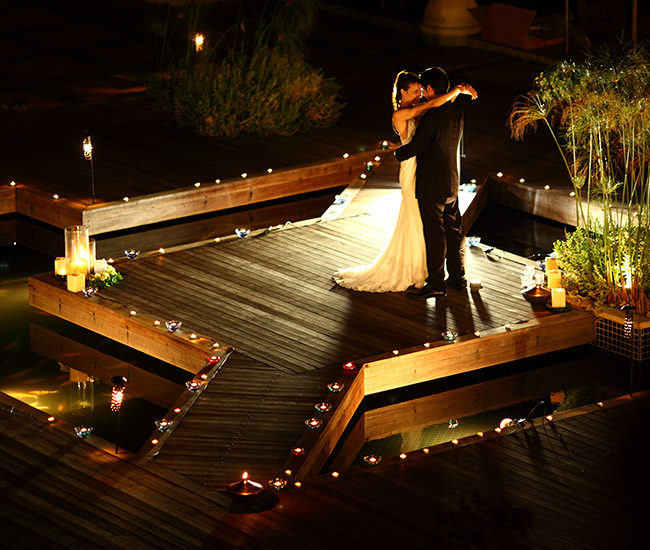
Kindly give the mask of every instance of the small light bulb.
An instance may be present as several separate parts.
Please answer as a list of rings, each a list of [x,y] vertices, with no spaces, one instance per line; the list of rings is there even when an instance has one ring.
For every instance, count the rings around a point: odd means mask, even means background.
[[[129,197],[125,197],[127,196],[123,197],[123,201],[126,202],[130,201],[129,200]]]
[[[572,197],[575,197],[575,193],[576,192],[572,191],[568,194]]]
[[[395,355],[398,355],[399,354],[399,350],[393,350],[393,352],[391,352]]]
[[[399,458],[403,460],[404,459],[407,457],[406,453],[400,453]]]
[[[163,254],[165,253],[165,249],[161,247],[158,251],[159,253]]]
[[[477,434],[479,437],[483,437],[484,435],[485,434],[481,431],[477,432]]]
[[[553,420],[553,416],[551,415],[547,415],[546,418],[549,422]]]
[[[428,454],[430,452],[429,448],[426,448],[422,449],[425,454]]]
[[[267,171],[267,173],[271,174],[273,171],[273,169],[272,168],[268,168]]]
[[[495,175],[500,178],[503,177],[503,173],[501,172],[499,172]]]
[[[428,342],[426,342],[422,345],[426,348],[429,348],[430,347],[430,343]]]
[[[550,184],[549,186],[548,184],[544,186],[544,188],[545,190],[549,190],[550,188]]]
[[[378,162],[382,159],[378,156],[377,155],[374,159],[375,162]]]
[[[159,326],[161,324],[159,320],[154,320],[154,323],[152,323],[156,326]]]
[[[297,481],[293,484],[297,487],[300,488],[302,484],[301,483],[300,481]]]
[[[337,478],[338,478],[340,474],[338,473],[340,472],[334,471],[331,473],[332,477]]]
[[[181,408],[178,407],[173,410],[175,413],[179,413],[181,412]]]
[[[348,153],[344,153],[343,156],[344,159],[346,159],[350,156],[349,155]]]
[[[476,179],[472,179],[471,178],[470,183],[475,184],[476,184],[477,180]]]
[[[58,194],[54,194],[53,197],[54,200],[58,200],[59,199],[59,195]]]
[[[241,174],[242,179],[243,178],[245,178],[249,175],[245,172]]]
[[[215,179],[215,183],[218,184],[222,183],[221,182],[221,180],[219,179]]]
[[[519,179],[520,184],[521,183],[524,183],[525,181],[525,180],[523,177]]]
[[[199,182],[197,182],[193,185],[197,188],[199,188],[201,185],[201,183]]]
[[[11,181],[10,184],[10,186],[14,187],[16,186],[16,182],[15,181]]]
[[[361,174],[360,177],[361,179],[365,179],[367,178],[366,174]]]
[[[458,439],[454,439],[453,441],[452,439],[452,443],[455,445],[458,445],[459,442]]]
[[[134,310],[131,310],[130,313],[130,315],[134,316],[135,315],[138,313]]]
[[[157,439],[152,439],[151,442],[151,444],[155,445],[160,441]]]
[[[190,339],[197,339],[198,336],[195,333],[191,333],[193,334],[190,334]]]
[[[292,475],[292,470],[290,469],[286,469],[284,473],[289,476]]]

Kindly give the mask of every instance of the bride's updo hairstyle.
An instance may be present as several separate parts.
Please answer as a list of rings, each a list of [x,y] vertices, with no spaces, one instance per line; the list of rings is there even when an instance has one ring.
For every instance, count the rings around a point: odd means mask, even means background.
[[[397,75],[394,82],[392,94],[392,101],[393,109],[397,110],[400,108],[402,92],[408,89],[411,84],[420,82],[416,74],[408,71],[400,71]]]

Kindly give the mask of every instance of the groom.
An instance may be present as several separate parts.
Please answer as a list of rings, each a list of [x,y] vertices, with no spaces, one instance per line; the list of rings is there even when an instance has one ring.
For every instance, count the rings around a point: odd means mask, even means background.
[[[416,183],[416,194],[423,224],[428,274],[424,288],[406,292],[409,298],[424,300],[428,298],[446,296],[447,287],[461,290],[467,287],[464,268],[466,247],[458,204],[458,192],[460,165],[460,142],[463,130],[463,111],[450,101],[440,107],[431,109],[423,115],[411,142],[397,149],[394,154],[399,162],[417,156]],[[418,76],[427,101],[449,90],[449,78],[443,69],[436,67],[427,69]],[[445,258],[449,277],[445,281]]]

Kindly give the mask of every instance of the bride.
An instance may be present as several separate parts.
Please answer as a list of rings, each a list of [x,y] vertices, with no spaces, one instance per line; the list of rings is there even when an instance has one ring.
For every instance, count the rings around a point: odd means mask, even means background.
[[[341,286],[359,291],[376,292],[401,292],[412,286],[420,288],[424,285],[427,274],[425,247],[422,223],[415,193],[416,157],[400,162],[399,177],[402,199],[393,234],[377,258],[370,264],[338,270],[333,277],[334,281]],[[396,77],[393,88],[392,99],[394,112],[392,116],[393,127],[400,137],[402,144],[406,144],[412,139],[420,116],[426,111],[453,100],[461,93],[471,94],[474,98],[476,93],[470,85],[462,84],[426,103],[419,103],[422,91],[418,78],[413,72],[401,71]]]

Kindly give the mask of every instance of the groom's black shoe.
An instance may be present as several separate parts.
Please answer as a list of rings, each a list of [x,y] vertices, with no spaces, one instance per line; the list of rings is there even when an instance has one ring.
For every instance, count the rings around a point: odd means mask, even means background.
[[[459,279],[452,279],[448,278],[445,282],[447,286],[452,288],[456,290],[466,290],[467,286],[467,281],[465,278]]]
[[[406,294],[407,297],[412,299],[419,300],[425,300],[433,297],[437,298],[446,296],[446,292],[443,290],[435,289],[428,284],[426,284],[420,289],[415,289],[412,291],[409,289]]]

